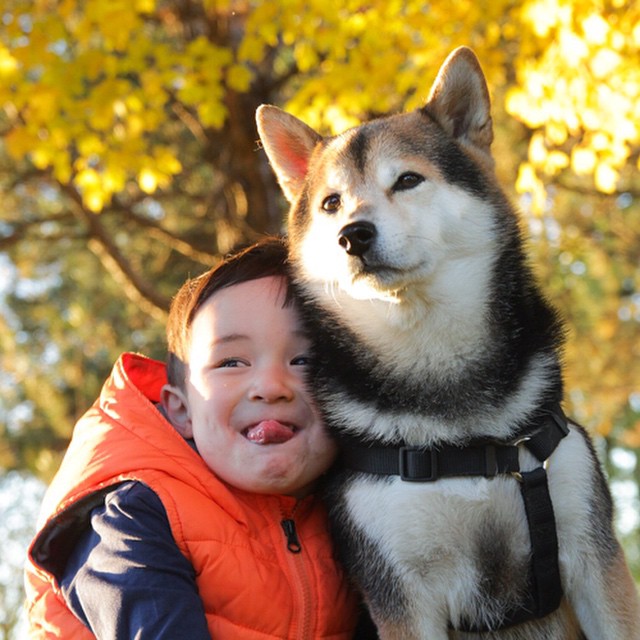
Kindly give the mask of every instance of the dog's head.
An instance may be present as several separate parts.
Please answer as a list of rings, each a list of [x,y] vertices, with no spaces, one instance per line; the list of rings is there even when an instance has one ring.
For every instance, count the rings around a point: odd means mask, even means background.
[[[323,137],[294,116],[272,106],[260,106],[257,115],[258,130],[264,147],[290,206],[289,228],[293,259],[301,282],[336,285],[354,298],[373,298],[391,300],[417,283],[422,285],[435,278],[440,264],[485,252],[495,236],[493,215],[483,215],[478,209],[489,206],[494,192],[490,148],[493,136],[488,89],[478,61],[471,49],[459,48],[444,63],[424,107],[413,112],[374,120],[334,137]]]

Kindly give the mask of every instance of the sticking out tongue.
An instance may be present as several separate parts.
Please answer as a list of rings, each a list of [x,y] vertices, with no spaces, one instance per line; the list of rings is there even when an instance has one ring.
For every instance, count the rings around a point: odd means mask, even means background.
[[[248,440],[258,444],[277,444],[285,442],[292,438],[294,434],[294,430],[275,420],[264,420],[248,430],[245,434]]]

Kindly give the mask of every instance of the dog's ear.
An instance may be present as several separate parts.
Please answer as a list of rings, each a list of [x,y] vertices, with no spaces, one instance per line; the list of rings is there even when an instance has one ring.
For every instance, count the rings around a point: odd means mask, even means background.
[[[460,47],[452,52],[444,62],[435,81],[424,109],[428,113],[450,134],[464,144],[476,148],[490,158],[490,147],[493,140],[493,131],[489,93],[484,75],[475,53],[467,47]]]
[[[262,105],[258,108],[256,116],[257,126],[261,141],[280,185],[288,201],[292,203],[296,200],[302,188],[307,172],[309,159],[313,150],[322,137],[300,120],[276,107],[268,105]]]

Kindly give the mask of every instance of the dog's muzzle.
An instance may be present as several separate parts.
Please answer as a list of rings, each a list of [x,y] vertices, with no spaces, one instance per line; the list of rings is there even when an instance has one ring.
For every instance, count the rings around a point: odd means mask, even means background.
[[[375,241],[377,234],[377,230],[374,224],[366,221],[357,221],[349,224],[342,228],[338,235],[338,242],[348,255],[354,256],[362,258],[365,254],[372,246]]]

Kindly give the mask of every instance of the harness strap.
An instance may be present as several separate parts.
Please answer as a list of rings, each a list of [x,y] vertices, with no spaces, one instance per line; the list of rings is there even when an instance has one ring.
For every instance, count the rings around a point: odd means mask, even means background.
[[[475,441],[464,447],[443,444],[431,449],[409,446],[368,443],[358,439],[343,436],[340,440],[340,462],[342,466],[351,470],[384,475],[399,475],[402,480],[412,482],[429,482],[448,477],[475,476],[491,477],[501,474],[516,474],[520,471],[518,456],[519,445],[486,440]],[[533,433],[524,437],[521,442],[541,463],[546,460],[569,431],[566,417],[557,403],[543,409],[532,427]]]
[[[523,439],[520,444],[504,444],[491,441],[477,441],[466,447],[444,445],[431,449],[415,447],[370,444],[351,439],[341,440],[341,464],[350,470],[383,475],[399,475],[402,480],[412,482],[433,482],[446,477],[483,476],[488,478],[509,473],[519,481],[529,529],[531,553],[529,572],[529,588],[524,602],[506,613],[498,626],[490,629],[465,623],[458,628],[463,632],[491,632],[550,614],[558,608],[563,594],[559,571],[557,535],[553,507],[549,493],[546,472],[543,466],[527,472],[519,471],[518,446],[525,446],[542,464],[549,458],[561,440],[569,433],[568,422],[558,403],[544,408],[530,427],[535,431]]]
[[[431,482],[446,477],[477,476],[492,477],[499,474],[507,474],[519,472],[518,448],[514,446],[494,444],[476,445],[463,448],[446,445],[431,449],[404,446],[396,447],[363,445],[359,443],[345,442],[341,454],[341,464],[352,470],[385,475],[399,475],[402,480],[410,482]]]
[[[554,512],[548,488],[546,471],[542,466],[530,472],[522,474],[521,490],[528,522],[532,550],[530,582],[531,590],[536,606],[531,613],[537,618],[541,618],[556,610],[560,604],[562,596],[558,557],[558,544]]]

